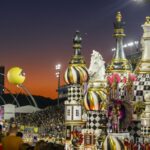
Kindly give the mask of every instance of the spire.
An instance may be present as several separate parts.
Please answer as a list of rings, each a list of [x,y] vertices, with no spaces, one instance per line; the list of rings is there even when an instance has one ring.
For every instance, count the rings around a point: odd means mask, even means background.
[[[145,25],[150,25],[150,16],[147,16],[146,18]]]
[[[124,27],[124,22],[122,22],[122,16],[120,12],[117,12],[116,17],[116,22],[114,24],[114,33],[113,35],[116,39],[116,45],[117,43],[116,51],[114,57],[114,59],[126,59],[125,53],[123,47],[123,39],[125,36],[124,32],[124,28],[123,25]]]
[[[108,65],[107,70],[107,72],[120,72],[129,71],[130,73],[131,69],[131,65],[126,58],[126,57],[123,46],[123,38],[126,36],[124,32],[124,24],[125,24],[122,20],[122,16],[120,12],[117,12],[116,17],[116,21],[114,23],[114,32],[113,36],[116,40],[116,50],[114,54],[113,58],[110,65]]]
[[[118,37],[125,37],[124,31],[124,27],[123,27],[125,23],[123,22],[122,21],[122,16],[120,12],[117,12],[116,17],[116,21],[114,23],[114,35],[113,36],[117,38]]]
[[[67,84],[83,84],[83,83],[88,81],[88,73],[87,69],[83,56],[81,54],[81,47],[82,47],[81,45],[82,39],[80,35],[80,32],[78,31],[76,31],[76,33],[73,39],[73,44],[74,54],[71,59],[69,63],[69,65],[65,73],[65,80]]]
[[[82,55],[81,56],[81,52],[82,44],[81,46],[82,38],[79,31],[77,30],[73,39],[73,43],[74,55],[71,60],[70,63],[73,64],[80,64],[78,63],[83,64],[85,64],[85,62]]]
[[[74,54],[77,55],[81,55],[81,48],[82,46],[81,45],[82,39],[80,35],[80,32],[77,30],[75,35],[73,39],[73,44]]]

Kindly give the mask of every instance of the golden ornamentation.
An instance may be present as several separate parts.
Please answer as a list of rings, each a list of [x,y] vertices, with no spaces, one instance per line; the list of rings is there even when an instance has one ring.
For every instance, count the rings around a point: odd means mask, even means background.
[[[73,125],[71,126],[76,125],[83,125],[87,122],[79,121],[67,121],[66,120],[65,125]]]
[[[150,16],[147,16],[146,19],[145,25],[150,25]]]
[[[126,58],[123,48],[123,37],[125,36],[124,31],[124,22],[122,22],[122,16],[120,12],[117,12],[116,17],[116,22],[114,24],[114,32],[113,36],[117,39],[117,44],[118,46],[116,47],[116,51],[113,58],[111,62],[106,69],[106,73],[113,73],[117,72],[120,73],[124,73],[131,72],[132,71],[132,67],[128,60]]]
[[[122,18],[121,12],[117,12],[116,17],[117,22],[121,22]]]
[[[133,104],[134,111],[138,116],[139,117],[141,115],[145,108],[145,105],[143,101],[138,101],[134,103]]]

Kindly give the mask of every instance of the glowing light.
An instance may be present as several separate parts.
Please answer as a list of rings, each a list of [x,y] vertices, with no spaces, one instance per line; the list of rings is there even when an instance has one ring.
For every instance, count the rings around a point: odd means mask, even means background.
[[[139,43],[138,41],[133,41],[135,42],[130,42],[123,45],[123,48],[126,48],[136,46],[137,47]],[[112,51],[116,51],[116,48],[113,48]]]
[[[57,72],[56,73],[56,77],[59,78],[60,76],[61,64],[57,64],[55,67],[55,68]]]
[[[124,48],[128,47],[127,46],[127,44],[123,45]]]
[[[127,44],[130,48],[131,47],[135,44],[132,42],[131,42]]]
[[[140,43],[138,41],[134,41],[134,45],[135,43],[136,45]]]
[[[116,48],[113,48],[112,51],[116,51]]]
[[[143,2],[143,0],[134,0],[132,1],[139,2]]]
[[[61,64],[57,64],[55,67],[56,70],[60,70],[61,68]]]

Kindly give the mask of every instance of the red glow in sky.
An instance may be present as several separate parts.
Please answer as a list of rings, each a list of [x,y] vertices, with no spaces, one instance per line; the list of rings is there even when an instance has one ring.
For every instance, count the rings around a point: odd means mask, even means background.
[[[73,54],[72,43],[72,39],[76,30],[79,30],[83,39],[82,47],[83,45],[82,53],[88,65],[93,48],[94,49],[100,52],[104,58],[104,60],[110,61],[112,57],[111,49],[115,47],[115,41],[112,36],[113,32],[113,23],[116,11],[121,11],[126,24],[125,32],[127,36],[124,42],[139,40],[142,34],[141,24],[143,24],[145,20],[145,16],[149,15],[150,6],[148,3],[140,5],[136,5],[134,1],[128,0],[123,1],[117,0],[113,0],[105,1],[107,0],[92,1],[80,0],[72,1],[68,0],[62,1],[22,1],[18,0],[14,1],[10,0],[11,1],[1,1],[0,4],[0,65],[5,65],[6,71],[12,67],[17,66],[23,68],[26,75],[26,80],[24,84],[33,95],[39,95],[53,98],[57,97],[56,89],[58,84],[55,74],[55,66],[58,62],[62,64],[61,83],[63,86],[64,82],[63,78],[65,70]],[[5,79],[7,87],[16,93],[22,91],[10,84]]]

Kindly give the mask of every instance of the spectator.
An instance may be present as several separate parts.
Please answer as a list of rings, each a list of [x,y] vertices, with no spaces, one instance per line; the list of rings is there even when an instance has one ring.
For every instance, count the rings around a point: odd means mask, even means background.
[[[47,147],[47,143],[43,141],[39,141],[39,143],[38,141],[34,149],[35,150],[48,150]]]
[[[51,106],[43,110],[35,112],[36,113],[28,114],[16,114],[15,122],[16,122],[21,125],[26,126],[38,127],[39,131],[39,134],[47,135],[51,135],[55,137],[65,137],[63,130],[64,131],[65,131],[65,127],[64,123],[65,119],[64,114],[64,106],[63,104],[59,106]]]
[[[28,150],[31,146],[27,143],[23,143],[20,150]]]
[[[4,137],[2,133],[2,126],[0,124],[0,150],[2,150],[2,140]]]
[[[2,141],[3,150],[20,150],[21,148],[21,144],[22,146],[23,142],[21,138],[16,136],[17,131],[17,127],[12,127],[11,129],[10,127],[9,134],[9,135],[5,137],[4,138]]]

